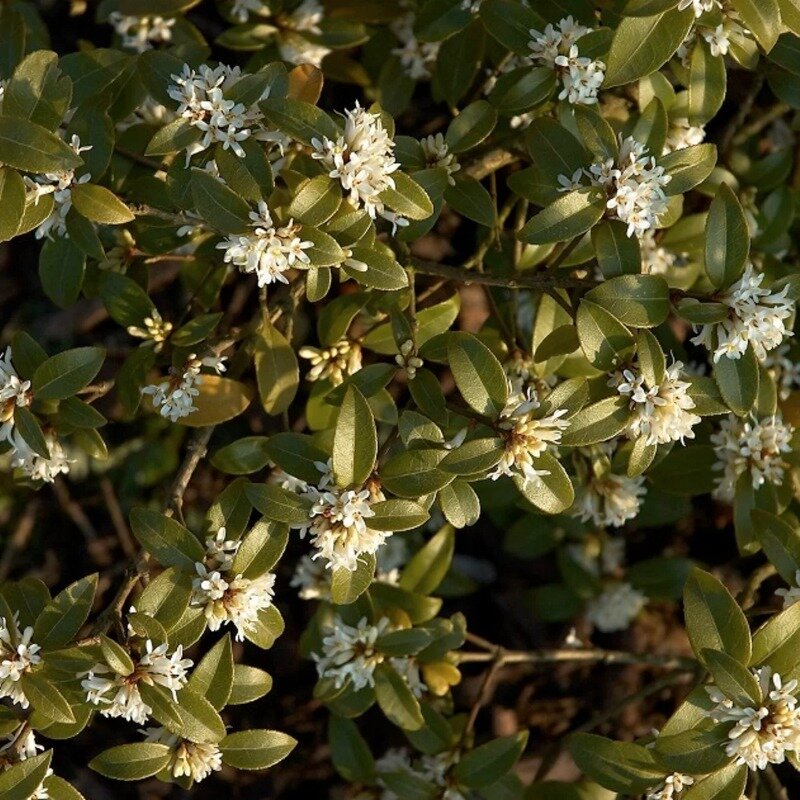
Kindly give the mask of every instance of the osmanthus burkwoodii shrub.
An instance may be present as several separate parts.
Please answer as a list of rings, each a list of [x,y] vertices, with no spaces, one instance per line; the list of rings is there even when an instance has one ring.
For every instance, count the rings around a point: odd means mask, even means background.
[[[328,740],[333,765],[357,798],[596,798],[643,795],[650,800],[728,800],[779,795],[784,762],[800,766],[800,523],[798,519],[798,350],[792,335],[799,288],[795,218],[800,8],[795,0],[206,0],[104,0],[96,6],[73,1],[73,14],[95,14],[97,40],[57,54],[37,3],[11,0],[0,5],[0,240],[37,248],[40,289],[55,306],[101,309],[107,327],[60,352],[31,325],[8,329],[0,364],[0,459],[22,495],[46,485],[96,481],[141,449],[125,576],[85,576],[53,595],[37,577],[5,582],[0,589],[0,795],[6,800],[81,797],[50,765],[58,741],[79,736],[100,717],[119,719],[117,745],[88,754],[91,768],[107,778],[196,784],[227,768],[262,771],[291,755],[293,731],[236,728],[229,709],[282,690],[247,658],[283,635],[282,598],[295,593],[317,605],[299,646],[319,678],[305,693],[329,711]],[[513,769],[528,745],[525,731],[493,740],[475,724],[496,671],[506,663],[636,660],[695,672],[699,685],[650,740],[615,742],[584,731],[571,739],[571,755],[587,777],[583,784],[523,783]],[[505,531],[505,549],[518,559],[555,558],[554,578],[528,586],[529,614],[547,623],[583,619],[584,631],[621,632],[652,601],[682,598],[694,659],[598,650],[573,634],[558,651],[510,652],[471,634],[463,613],[442,613],[442,598],[469,594],[482,580],[458,561],[459,536],[483,517]],[[752,576],[740,600],[677,549],[628,562],[624,531],[678,523],[694,503],[732,517],[736,546]],[[206,514],[182,499],[209,445],[219,487]],[[746,614],[763,580],[776,571],[787,583],[754,632]],[[358,720],[372,708],[392,741],[404,733],[405,747],[372,753]],[[470,660],[492,667],[472,709],[454,689]],[[483,292],[486,319],[461,316],[462,289],[470,283]],[[287,566],[284,552],[290,540],[307,553]]]

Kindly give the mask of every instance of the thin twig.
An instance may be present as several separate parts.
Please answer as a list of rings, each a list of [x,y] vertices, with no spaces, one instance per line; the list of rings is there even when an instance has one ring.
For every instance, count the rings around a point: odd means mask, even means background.
[[[206,453],[208,444],[216,426],[212,426],[199,428],[193,435],[188,445],[184,461],[168,493],[166,504],[166,514],[171,515],[176,515],[180,521],[184,521],[182,511],[184,494],[199,463]]]
[[[69,517],[76,526],[81,531],[85,538],[89,540],[97,538],[97,533],[93,525],[83,510],[80,504],[73,500],[65,482],[59,478],[56,478],[52,485],[52,489],[61,508]]]
[[[597,648],[586,649],[576,648],[559,648],[530,651],[503,651],[502,664],[588,663],[601,663],[607,665],[617,665],[638,664],[674,670],[693,671],[697,669],[697,662],[692,659],[674,655],[661,655],[608,650]],[[459,663],[482,663],[493,661],[495,657],[494,653],[485,652],[481,653],[459,653]]]
[[[132,559],[136,557],[137,553],[137,547],[129,529],[123,512],[111,482],[106,476],[100,480],[100,486],[107,509],[121,546],[125,554]]]
[[[493,693],[496,679],[500,671],[504,665],[504,650],[500,647],[496,647],[495,652],[491,655],[493,660],[491,666],[486,672],[484,676],[476,698],[471,708],[462,736],[462,743],[474,728],[478,715],[482,707],[489,702]]]
[[[777,571],[774,565],[770,563],[766,563],[753,571],[744,588],[742,591],[740,603],[743,610],[746,611],[753,607],[757,598],[758,592],[761,586],[766,580],[775,575]]]

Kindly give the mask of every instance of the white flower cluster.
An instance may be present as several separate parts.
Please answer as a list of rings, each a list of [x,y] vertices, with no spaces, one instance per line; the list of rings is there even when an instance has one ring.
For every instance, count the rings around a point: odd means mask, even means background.
[[[392,54],[397,55],[407,76],[416,81],[430,79],[440,46],[440,42],[419,42],[414,33],[415,14],[409,13],[394,20],[391,25],[391,29],[400,41],[402,45],[391,50]]]
[[[641,270],[643,274],[667,274],[671,268],[679,264],[679,256],[657,242],[653,229],[644,232],[639,239],[641,259]]]
[[[647,597],[626,582],[615,582],[606,585],[600,594],[590,600],[587,606],[586,615],[587,619],[601,632],[614,632],[626,629],[634,618],[646,604]]]
[[[12,619],[0,618],[0,698],[7,698],[25,709],[29,707],[29,702],[20,683],[23,676],[28,673],[41,662],[40,646],[32,641],[34,629],[30,626],[20,631],[16,616]]]
[[[72,206],[72,198],[71,189],[73,185],[87,183],[91,178],[91,174],[85,173],[76,179],[74,169],[60,172],[38,174],[31,177],[26,175],[24,179],[28,192],[28,199],[32,197],[35,205],[44,195],[52,195],[53,201],[53,209],[46,219],[36,228],[35,235],[37,239],[54,236],[67,237],[66,218]],[[76,154],[90,150],[92,146],[81,146],[79,137],[72,134],[69,145]]]
[[[187,671],[194,665],[191,660],[183,658],[183,648],[179,645],[171,655],[168,651],[168,644],[164,643],[156,647],[151,640],[146,640],[144,650],[135,661],[134,671],[128,677],[116,674],[104,664],[98,663],[87,673],[77,675],[83,678],[81,684],[86,694],[86,701],[97,706],[103,716],[114,718],[119,717],[143,725],[153,710],[143,701],[138,684],[157,685],[168,690],[177,703],[177,692],[187,684]]]
[[[212,368],[217,374],[222,374],[226,368],[224,364],[225,357],[211,356],[200,358],[195,354],[191,354],[180,371],[170,367],[170,376],[167,380],[141,388],[141,394],[152,395],[152,403],[155,408],[159,408],[160,415],[174,422],[197,410],[192,401],[199,395],[198,386],[202,384],[201,368],[204,366]]]
[[[648,152],[647,147],[632,137],[628,137],[620,141],[620,152],[617,160],[611,159],[594,164],[583,172],[595,186],[603,187],[608,196],[607,207],[613,216],[626,224],[628,236],[640,236],[659,225],[659,217],[667,211],[668,201],[664,188],[672,179]],[[571,179],[561,176],[562,185]],[[579,176],[573,175],[572,182]]]
[[[619,527],[637,516],[646,490],[643,476],[630,477],[609,471],[599,475],[593,474],[578,486],[577,495],[572,514],[585,522],[590,521],[598,527]],[[610,457],[613,452],[613,444],[602,446],[605,453]]]
[[[295,64],[311,64],[320,68],[323,59],[330,53],[330,49],[318,43],[309,41],[304,34],[318,36],[322,34],[320,24],[324,16],[324,9],[318,0],[304,0],[287,16],[281,17],[282,28],[278,37],[278,47],[281,57],[288,62]]]
[[[166,43],[172,41],[172,29],[176,22],[175,18],[166,18],[159,16],[133,16],[125,15],[118,11],[112,11],[108,20],[120,37],[122,46],[140,53],[153,48],[154,44]]]
[[[349,681],[353,690],[357,691],[368,686],[374,686],[374,669],[385,660],[385,655],[374,647],[378,638],[389,630],[391,622],[387,617],[382,617],[374,626],[364,617],[354,626],[347,625],[338,616],[327,630],[322,642],[322,654],[312,653],[319,677],[333,679],[335,687],[342,687]]]
[[[343,338],[330,346],[322,349],[311,346],[304,346],[298,351],[301,357],[310,360],[311,368],[306,376],[309,381],[329,380],[335,386],[341,385],[346,376],[354,374],[360,370],[362,365],[362,353],[360,345],[345,338]]]
[[[173,324],[163,319],[158,311],[154,309],[149,316],[144,318],[141,327],[137,326],[129,326],[126,331],[132,336],[144,339],[153,343],[155,352],[160,352],[164,344],[172,332],[173,328]]]
[[[767,357],[763,360],[763,364],[778,387],[779,395],[782,400],[787,400],[793,391],[800,389],[800,361],[790,355],[790,346],[787,342],[767,353]]]
[[[572,17],[568,16],[560,21],[556,27],[549,23],[543,33],[533,29],[529,31],[532,38],[529,44],[534,62],[555,69],[562,82],[563,88],[558,98],[574,104],[596,104],[599,90],[604,80],[606,67],[603,62],[580,55],[577,43],[581,38],[594,30],[575,21]]]
[[[213,69],[207,65],[203,65],[196,71],[185,64],[181,73],[170,76],[176,82],[167,89],[169,96],[178,103],[177,115],[186,119],[203,134],[201,140],[187,147],[187,166],[192,156],[205,150],[213,144],[221,143],[224,149],[230,149],[239,157],[246,155],[240,143],[251,138],[261,141],[281,142],[283,138],[282,134],[264,128],[263,115],[258,106],[258,100],[247,107],[242,103],[226,99],[225,94],[243,77],[239,68],[220,65]],[[258,99],[262,100],[269,96],[269,88]]]
[[[28,478],[52,483],[57,475],[69,473],[69,463],[64,450],[54,433],[48,430],[44,432],[45,441],[48,447],[49,457],[42,456],[33,450],[14,426],[14,412],[16,407],[27,407],[32,401],[31,382],[20,378],[13,365],[11,348],[7,347],[0,361],[0,443],[6,442],[10,447],[11,468],[20,469]]]
[[[719,0],[680,0],[678,7],[680,11],[692,8],[696,18],[700,17],[704,14],[722,6]]]
[[[167,768],[174,778],[187,777],[196,782],[200,782],[213,773],[222,769],[222,755],[218,745],[211,743],[197,743],[177,737],[162,727],[151,727],[142,731],[145,735],[145,741],[168,745],[172,751],[170,761]]]
[[[392,748],[376,761],[376,769],[378,773],[378,783],[383,789],[379,800],[404,800],[400,796],[386,786],[380,775],[400,772],[405,773],[414,778],[419,778],[440,788],[441,792],[435,796],[441,800],[467,800],[467,795],[453,783],[449,775],[452,768],[459,760],[458,751],[448,751],[434,755],[423,754],[420,758],[413,761],[405,748]]]
[[[422,359],[417,355],[415,355],[415,346],[413,340],[406,340],[400,347],[400,352],[395,357],[396,362],[405,372],[409,380],[413,380],[416,375],[416,371],[422,367],[424,363]]]
[[[720,322],[702,325],[699,333],[691,341],[713,351],[713,359],[716,364],[722,357],[738,359],[747,351],[748,345],[752,345],[758,360],[765,360],[768,351],[778,347],[785,338],[792,335],[792,331],[785,326],[794,313],[794,303],[787,297],[788,285],[778,292],[762,287],[765,274],[755,272],[752,264],[748,264],[739,280],[730,286],[717,300],[730,308],[728,318]]]
[[[783,598],[783,608],[785,609],[800,601],[800,570],[795,571],[795,585],[788,588],[780,588],[775,591],[775,594]]]
[[[620,395],[629,398],[629,406],[632,415],[626,431],[629,438],[634,439],[644,437],[646,445],[657,445],[675,441],[683,443],[685,438],[694,438],[693,427],[701,421],[700,417],[690,411],[695,408],[695,403],[688,393],[691,383],[681,379],[682,362],[677,361],[666,368],[664,378],[659,384],[652,386],[637,369],[627,368],[612,375],[609,385],[615,388]]]
[[[498,421],[498,429],[505,437],[505,450],[499,463],[487,477],[495,480],[504,475],[512,477],[519,476],[525,486],[530,482],[536,485],[541,482],[541,477],[549,474],[549,470],[535,469],[534,460],[555,447],[560,443],[563,431],[569,427],[569,422],[561,418],[568,412],[564,409],[559,409],[548,415],[536,419],[533,412],[541,405],[532,389],[528,389],[525,394],[514,392],[513,382],[509,381],[509,396],[505,407],[502,411]]]
[[[355,108],[344,113],[345,125],[343,134],[333,141],[325,137],[312,139],[313,158],[320,161],[327,170],[329,177],[338,179],[354,205],[363,207],[373,220],[379,215],[396,225],[408,225],[407,221],[385,208],[380,196],[386,189],[395,189],[395,182],[392,175],[400,166],[394,156],[394,142],[384,127],[380,115],[364,109],[357,103]]]
[[[677,800],[683,791],[694,784],[694,778],[684,774],[676,772],[669,775],[656,787],[648,791],[644,800]]]
[[[701,126],[694,126],[690,124],[688,119],[684,117],[672,119],[668,130],[663,152],[666,154],[678,151],[702,143],[705,138],[705,129]]]
[[[728,735],[729,741],[725,747],[726,754],[734,759],[736,764],[745,765],[752,770],[763,770],[770,764],[779,764],[785,761],[787,753],[797,752],[800,747],[800,711],[797,697],[798,681],[794,680],[784,683],[780,674],[766,666],[752,671],[761,689],[761,704],[756,707],[739,705],[715,686],[705,687],[709,697],[717,705],[706,714],[717,723],[736,723]]]
[[[791,440],[794,430],[793,426],[784,423],[780,417],[775,416],[762,420],[744,420],[732,414],[721,422],[720,430],[710,437],[717,459],[713,469],[723,473],[716,481],[713,497],[732,504],[735,497],[736,484],[740,476],[749,473],[753,488],[757,489],[765,483],[780,485],[783,481],[787,464],[781,455],[792,451]]]
[[[44,747],[36,742],[35,735],[32,730],[28,729],[20,735],[15,732],[5,736],[5,743],[0,748],[0,770],[5,771],[11,769],[14,765],[35,757]],[[52,768],[48,768],[44,778],[27,800],[52,800],[47,784],[47,779],[54,775]]]
[[[284,273],[295,266],[310,264],[310,257],[305,251],[314,246],[312,242],[304,240],[298,235],[301,229],[291,218],[285,226],[276,227],[266,203],[260,200],[257,212],[250,212],[251,225],[254,229],[253,233],[244,235],[232,235],[216,246],[224,251],[224,262],[233,264],[246,273],[255,273],[260,287],[276,282],[289,283]]]
[[[215,535],[206,538],[206,556],[203,562],[197,562],[194,567],[197,574],[193,581],[192,605],[203,608],[209,630],[218,631],[225,623],[236,627],[236,641],[244,641],[246,636],[257,624],[260,613],[271,606],[274,595],[275,574],[265,573],[252,580],[232,571],[233,562],[240,545],[240,540],[226,540],[226,529],[222,526]]]
[[[451,186],[455,185],[455,181],[452,176],[461,169],[460,165],[455,154],[449,152],[449,148],[442,133],[438,133],[435,135],[430,135],[420,140],[427,167],[432,168],[443,168],[447,173],[448,181]]]

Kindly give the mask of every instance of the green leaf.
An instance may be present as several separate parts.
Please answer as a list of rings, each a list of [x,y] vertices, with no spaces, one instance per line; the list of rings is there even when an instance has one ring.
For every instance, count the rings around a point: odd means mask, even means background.
[[[664,770],[656,761],[652,751],[632,742],[616,742],[594,734],[579,733],[571,736],[569,742],[569,750],[579,769],[606,789],[623,794],[640,794],[663,780]]]
[[[455,767],[453,774],[458,782],[472,788],[479,788],[491,786],[511,771],[523,752],[528,740],[528,732],[524,731],[514,735],[496,739],[479,746],[465,754]]]
[[[247,665],[235,664],[230,697],[228,698],[227,705],[239,705],[252,702],[266,695],[272,689],[272,677],[264,671]]]
[[[688,191],[704,181],[711,173],[716,165],[717,157],[716,145],[708,143],[691,146],[668,154],[659,159],[660,164],[670,176],[671,180],[665,187],[665,193],[670,196],[682,194]]]
[[[641,271],[641,256],[639,243],[637,237],[627,237],[626,226],[623,222],[616,220],[605,220],[592,229],[592,241],[599,266],[604,278],[608,279],[627,274],[638,275]]]
[[[755,508],[750,512],[755,534],[770,562],[787,583],[794,586],[796,579],[796,573],[800,568],[800,532],[796,528],[777,516],[762,509]]]
[[[336,483],[342,488],[360,486],[364,483],[374,469],[378,448],[376,427],[371,409],[361,393],[353,386],[349,386],[340,410],[334,433],[333,450],[333,472]]]
[[[719,111],[725,98],[727,86],[727,75],[724,56],[720,54],[715,56],[711,54],[710,47],[702,36],[696,40],[692,51],[689,76],[688,97],[688,120],[693,125],[703,125],[709,122]]]
[[[370,247],[354,247],[350,249],[352,258],[366,265],[366,270],[358,270],[346,264],[342,267],[345,273],[363,285],[373,288],[389,291],[405,288],[408,284],[407,274],[394,257],[380,250]]]
[[[710,207],[706,222],[705,235],[705,265],[708,276],[715,288],[726,288],[738,280],[742,273],[749,257],[750,244],[747,224],[741,204],[732,189],[725,183],[721,183]]]
[[[168,765],[172,757],[172,750],[166,745],[158,743],[140,742],[141,743],[120,745],[103,751],[89,763],[89,767],[100,774],[117,780],[136,781],[150,777],[158,773]]]
[[[58,57],[56,53],[46,50],[38,50],[31,53],[17,66],[4,94],[3,113],[9,116],[32,121],[49,130],[55,130],[61,123],[70,105],[72,90],[71,81],[61,73],[58,67]]]
[[[728,590],[711,574],[695,568],[687,581],[684,591],[684,610],[687,632],[694,651],[700,660],[704,660],[703,651],[709,648],[723,652],[742,664],[748,664],[752,648],[749,628],[745,615]]]
[[[104,659],[106,663],[116,674],[125,677],[133,673],[135,666],[131,658],[126,649],[106,635],[100,634],[100,648]]]
[[[132,221],[134,216],[125,204],[110,191],[104,187],[89,183],[74,183],[71,188],[72,201],[77,211],[89,220],[103,224],[116,225]]]
[[[492,105],[485,100],[478,100],[465,107],[448,127],[445,138],[449,151],[456,154],[467,151],[481,143],[493,131],[497,121],[497,112]]]
[[[739,765],[732,763],[720,769],[716,772],[703,778],[684,793],[683,800],[739,800],[743,795],[748,774],[747,765]]]
[[[572,191],[559,197],[525,224],[517,235],[520,240],[528,244],[545,244],[565,241],[583,234],[590,229],[602,218],[606,208],[605,196],[599,189],[592,187]]]
[[[331,581],[331,600],[338,605],[347,605],[354,602],[369,588],[375,573],[376,559],[374,554],[363,554],[358,558],[356,570],[349,570],[344,567],[339,567],[333,570]]]
[[[379,199],[398,214],[411,220],[424,220],[431,216],[434,212],[433,204],[429,196],[421,186],[403,172],[397,171],[392,176],[395,185],[394,189],[390,188],[386,189],[379,195]]]
[[[643,17],[623,17],[616,29],[606,61],[607,65],[604,87],[608,88],[633,82],[658,70],[669,60],[686,38],[694,21],[694,15],[690,10],[678,11],[674,9],[651,16]]]
[[[21,677],[21,686],[27,699],[38,714],[50,721],[57,723],[74,723],[76,719],[70,704],[60,691],[49,681],[37,673],[27,673]]]
[[[265,320],[262,324],[256,341],[255,356],[256,377],[262,405],[269,415],[278,415],[288,409],[294,399],[299,386],[299,367],[293,347],[274,325]]]
[[[0,795],[5,800],[29,800],[37,791],[46,777],[52,758],[52,751],[47,751],[39,755],[34,756],[11,766],[0,774]]]
[[[454,529],[449,525],[445,525],[420,549],[403,569],[399,583],[400,587],[406,590],[424,595],[429,595],[435,591],[449,570],[455,550],[455,538]]]
[[[457,475],[473,475],[486,472],[497,464],[502,456],[505,448],[502,440],[498,438],[485,438],[483,439],[473,439],[450,451],[440,463],[439,468],[447,472],[451,472]]]
[[[57,595],[45,608],[36,621],[34,628],[33,640],[45,651],[63,648],[72,641],[86,621],[92,606],[97,588],[98,576],[94,574],[85,577],[73,583]]]
[[[264,436],[248,436],[237,440],[216,451],[211,459],[212,465],[220,471],[235,475],[246,475],[263,469],[270,461],[268,449],[268,438]]]
[[[344,779],[352,783],[371,784],[375,781],[375,761],[366,742],[360,733],[357,726],[353,721],[332,714],[329,718],[328,727],[328,740],[331,750],[331,759],[336,770]]]
[[[173,567],[169,567],[153,578],[149,582],[137,600],[136,609],[159,623],[167,630],[171,630],[180,620],[189,605],[192,592],[192,576],[197,573],[193,573]],[[232,533],[229,529],[228,534]]]
[[[104,361],[105,353],[104,349],[93,347],[83,347],[65,351],[49,358],[37,368],[32,377],[32,388],[38,400],[59,400],[73,395],[92,381],[99,371]]]
[[[170,729],[176,734],[191,741],[206,743],[213,743],[220,742],[225,736],[225,725],[209,699],[188,687],[184,687],[177,695],[178,701],[174,708],[180,718],[180,725]]]
[[[494,227],[496,220],[496,212],[494,202],[488,191],[479,181],[467,175],[461,176],[460,174],[455,177],[455,185],[448,186],[444,194],[444,199],[453,209],[464,217],[486,227]]]
[[[77,155],[69,145],[49,130],[31,121],[10,116],[0,115],[0,151],[3,155],[2,161],[5,166],[12,167],[33,173],[64,172],[77,168],[83,163],[81,157]]]
[[[194,573],[195,564],[204,561],[205,551],[198,539],[177,521],[154,510],[143,508],[134,508],[130,515],[131,528],[137,540],[161,565],[167,567],[172,566]]]
[[[529,502],[547,514],[557,514],[563,512],[572,505],[575,495],[573,485],[563,467],[551,453],[544,453],[533,461],[534,469],[547,472],[538,479],[526,481],[520,475],[515,475],[514,482],[519,490]]]
[[[22,176],[16,171],[7,167],[0,167],[0,243],[9,240],[14,237],[19,229],[25,211],[26,201],[26,189]]]
[[[781,11],[778,0],[731,0],[732,7],[740,16],[745,27],[749,29],[763,49],[768,52],[774,47],[781,33]]]
[[[320,477],[320,470],[317,464],[325,464],[329,456],[327,452],[316,445],[310,436],[292,433],[278,433],[268,439],[267,450],[270,458],[287,473],[307,482],[316,484]]]
[[[489,416],[497,416],[504,409],[508,394],[506,375],[498,360],[482,342],[470,334],[461,333],[448,339],[447,348],[448,362],[459,390],[465,401],[477,412]]]
[[[578,339],[585,355],[589,362],[598,369],[608,372],[629,359],[635,349],[635,340],[632,334],[619,319],[607,310],[585,298],[580,304],[576,316],[576,326]]]
[[[480,7],[480,18],[490,35],[506,48],[522,55],[529,55],[530,29],[542,29],[544,20],[533,10],[528,6],[519,4],[513,0],[485,0]]]
[[[296,190],[287,210],[290,216],[305,224],[316,226],[328,221],[336,212],[342,201],[342,193],[341,186],[326,175],[320,175],[305,180]]]
[[[375,682],[375,695],[380,709],[389,720],[403,729],[412,731],[419,730],[424,724],[419,702],[413,694],[405,681],[397,671],[387,663],[381,663],[374,672]]]
[[[310,104],[302,101],[285,98],[269,98],[258,104],[265,116],[277,129],[284,132],[293,138],[308,146],[312,145],[312,139],[321,139],[325,137],[335,142],[340,134],[339,130],[331,118],[321,110]]]
[[[704,662],[717,686],[724,694],[738,705],[746,707],[750,706],[758,707],[763,700],[761,688],[758,681],[753,675],[748,668],[726,653],[711,649],[703,649],[702,654]]]
[[[691,445],[686,447],[676,448],[651,468],[648,474],[654,485],[660,490],[671,494],[691,496],[710,493],[713,489],[715,475],[713,468],[718,458],[712,445]]]
[[[474,489],[464,480],[455,479],[451,484],[444,487],[439,491],[438,498],[439,503],[446,520],[456,528],[463,528],[475,524],[479,519],[481,510],[480,501]]]
[[[557,83],[555,71],[547,67],[537,67],[523,66],[504,73],[499,76],[488,95],[488,100],[501,112],[506,115],[524,113],[548,100],[557,88]]]
[[[238,234],[245,232],[249,226],[249,206],[245,201],[220,181],[204,170],[192,167],[191,186],[192,195],[198,211],[205,221],[215,229],[223,233]]]
[[[750,344],[744,354],[739,359],[733,359],[726,356],[721,357],[714,366],[714,377],[723,399],[732,412],[742,417],[750,413],[757,400],[759,387],[759,379],[758,360],[752,346]]]
[[[155,132],[145,151],[146,156],[164,155],[178,152],[189,147],[200,140],[203,133],[187,119],[181,117],[171,121]]]
[[[753,634],[753,650],[749,666],[760,666],[766,664],[783,676],[795,673],[800,663],[800,604],[793,604],[771,617]]]
[[[36,453],[45,458],[50,458],[50,450],[39,423],[34,414],[25,406],[15,406],[13,410],[13,421],[16,429],[25,441]]]
[[[306,499],[276,485],[270,484],[248,484],[246,488],[246,495],[254,507],[269,519],[291,525],[302,524],[308,520],[311,503]]]
[[[410,500],[393,498],[388,500],[375,502],[370,505],[374,515],[369,518],[369,527],[374,530],[403,531],[413,529],[427,522],[430,516],[422,506]]]
[[[664,278],[659,275],[621,275],[604,282],[587,294],[585,298],[602,307],[625,325],[643,328],[655,327],[665,321],[669,313],[669,288]]]
[[[80,293],[84,278],[86,256],[76,244],[67,238],[47,239],[40,252],[39,261],[39,277],[45,294],[59,307],[65,308],[75,303]]]
[[[248,730],[232,733],[226,736],[219,745],[224,763],[237,769],[252,770],[260,770],[267,769],[285,758],[296,747],[297,741],[287,734],[271,730]]]
[[[225,707],[231,694],[234,677],[234,663],[230,635],[225,635],[206,653],[192,672],[187,687],[197,694],[204,697],[212,704],[213,708],[219,711]]]
[[[623,397],[611,397],[599,401],[581,410],[570,419],[570,427],[562,434],[562,444],[573,447],[586,446],[610,440],[622,432],[628,424],[630,413],[627,399]]]

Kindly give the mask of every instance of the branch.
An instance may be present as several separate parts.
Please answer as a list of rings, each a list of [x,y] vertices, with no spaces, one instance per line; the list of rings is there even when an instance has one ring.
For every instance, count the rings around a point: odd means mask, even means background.
[[[502,148],[498,148],[488,152],[478,159],[465,166],[464,173],[479,180],[519,160],[518,156],[511,152]]]
[[[499,659],[503,665],[512,664],[590,663],[599,663],[607,665],[627,665],[632,664],[684,671],[695,671],[698,663],[693,659],[672,655],[639,654],[626,651],[616,651],[597,648],[584,649],[578,648],[558,648],[532,651],[503,651]],[[495,661],[497,657],[492,651],[484,653],[459,653],[459,663],[482,663]]]
[[[531,274],[522,273],[511,277],[476,272],[462,268],[415,258],[411,258],[408,265],[414,268],[417,273],[437,276],[468,285],[474,283],[516,289],[525,288],[543,290],[554,288],[590,288],[596,286],[597,282],[592,279],[581,279],[572,277],[570,273],[556,274],[535,273]]]
[[[173,483],[168,495],[165,510],[168,515],[176,514],[181,521],[183,519],[182,508],[184,494],[199,463],[206,453],[208,444],[216,426],[211,426],[198,429],[193,435],[187,447],[187,452],[183,463]]]

